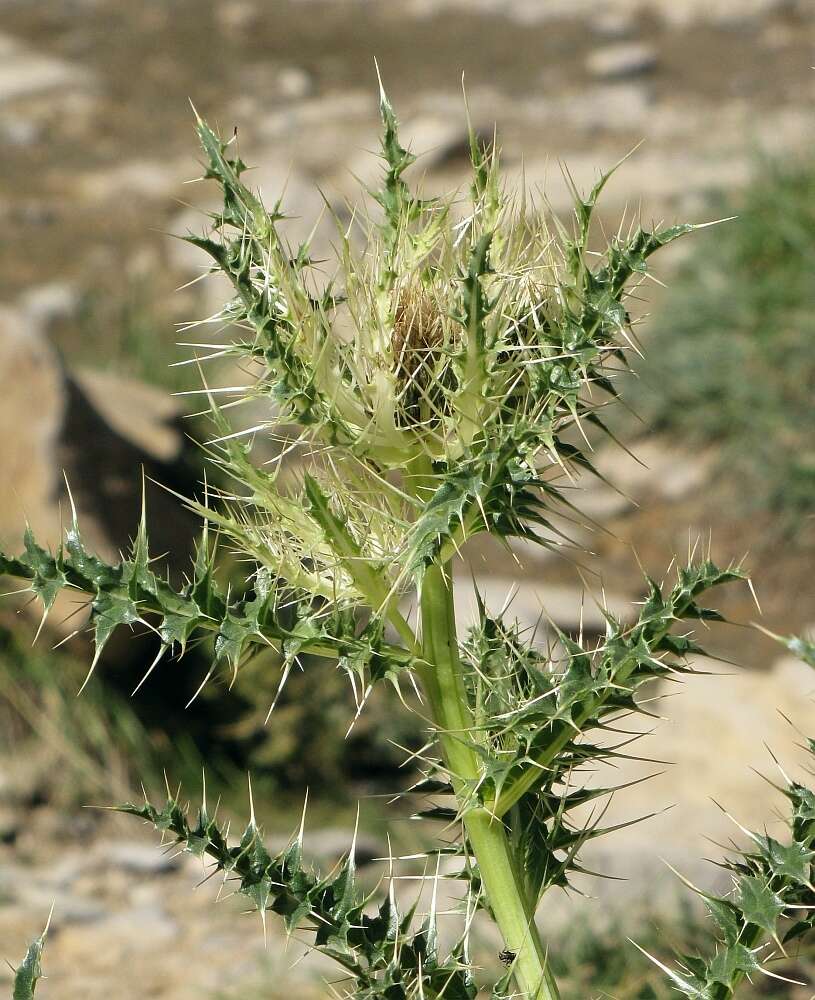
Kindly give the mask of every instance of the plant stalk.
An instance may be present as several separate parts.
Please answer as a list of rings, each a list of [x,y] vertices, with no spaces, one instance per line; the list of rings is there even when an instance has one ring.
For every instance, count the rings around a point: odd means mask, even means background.
[[[525,896],[503,823],[491,815],[482,807],[472,808],[471,801],[480,775],[479,758],[471,743],[474,725],[460,664],[453,600],[453,583],[450,568],[434,564],[427,568],[422,582],[420,602],[423,658],[426,664],[422,677],[434,719],[439,729],[442,752],[461,806],[468,839],[480,872],[488,901],[508,951],[515,955],[513,970],[519,989],[531,1000],[558,1000],[559,992],[548,966],[546,954]]]

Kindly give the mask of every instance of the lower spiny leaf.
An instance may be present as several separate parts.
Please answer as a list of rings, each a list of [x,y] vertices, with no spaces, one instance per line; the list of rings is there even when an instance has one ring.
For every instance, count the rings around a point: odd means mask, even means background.
[[[142,805],[126,804],[118,810],[147,821],[167,839],[193,855],[209,860],[223,877],[237,882],[239,891],[248,897],[265,918],[268,911],[281,916],[288,933],[311,928],[315,947],[341,965],[355,983],[351,995],[357,1000],[418,1000],[440,996],[450,1000],[473,1000],[477,992],[466,955],[466,940],[461,940],[445,959],[438,954],[435,912],[416,930],[413,909],[404,916],[399,912],[392,889],[376,910],[371,895],[364,895],[357,884],[353,849],[329,876],[324,876],[302,862],[302,833],[283,851],[271,856],[254,819],[248,824],[239,843],[231,846],[221,825],[201,806],[193,822],[174,797],[159,809],[147,802]]]
[[[696,1000],[730,1000],[742,979],[757,973],[774,975],[767,967],[774,957],[785,957],[784,945],[809,935],[815,928],[815,888],[813,884],[815,853],[815,791],[784,776],[785,786],[777,786],[790,803],[787,842],[782,842],[764,833],[746,833],[750,843],[741,853],[732,855],[720,864],[732,875],[733,889],[728,896],[712,895],[686,883],[695,892],[702,897],[717,931],[715,954],[709,958],[696,955],[680,955],[675,970],[663,966],[678,992]],[[802,654],[806,662],[807,644],[802,640],[778,638],[785,646]],[[815,761],[815,740],[806,742],[810,753]],[[688,589],[693,590],[693,582],[687,577]]]
[[[184,652],[190,640],[213,635],[215,662],[235,671],[251,654],[274,647],[288,663],[303,652],[335,658],[346,671],[375,680],[387,677],[393,681],[412,658],[406,651],[385,642],[381,623],[374,618],[361,630],[351,604],[326,607],[325,603],[289,586],[268,568],[258,565],[250,578],[247,596],[231,600],[220,588],[213,574],[213,555],[205,527],[188,581],[177,590],[150,570],[143,519],[129,556],[116,564],[108,564],[86,550],[75,522],[66,534],[66,544],[53,555],[38,545],[29,530],[25,535],[25,550],[19,558],[10,558],[0,551],[0,575],[12,575],[29,581],[32,592],[41,600],[45,617],[62,589],[89,594],[90,623],[96,646],[92,670],[116,629],[148,622],[161,642],[160,660],[165,653]]]

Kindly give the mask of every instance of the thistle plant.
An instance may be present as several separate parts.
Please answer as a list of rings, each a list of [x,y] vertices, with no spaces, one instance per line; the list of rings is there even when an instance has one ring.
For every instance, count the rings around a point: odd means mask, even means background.
[[[466,542],[484,532],[503,544],[570,545],[557,526],[581,516],[571,499],[578,474],[592,474],[590,435],[609,434],[602,416],[635,344],[627,300],[657,250],[694,229],[691,225],[620,231],[600,253],[590,246],[594,210],[609,174],[585,197],[576,190],[573,225],[545,216],[526,193],[510,195],[501,180],[498,150],[470,132],[472,178],[468,195],[425,199],[404,176],[415,157],[401,145],[393,108],[381,91],[383,177],[366,211],[355,212],[347,228],[337,220],[335,274],[312,257],[309,242],[292,248],[278,235],[283,208],[265,206],[246,180],[238,151],[197,118],[207,175],[224,195],[206,236],[187,236],[230,281],[235,294],[217,319],[229,334],[222,343],[193,343],[196,363],[227,357],[245,375],[245,385],[202,389],[216,432],[206,448],[222,485],[192,503],[204,526],[188,581],[177,589],[153,570],[144,516],[126,558],[110,566],[85,549],[75,511],[60,549],[48,553],[28,531],[20,557],[0,556],[0,572],[25,579],[47,615],[61,589],[88,594],[95,653],[88,678],[115,629],[145,624],[158,636],[160,650],[145,676],[195,641],[210,636],[214,661],[201,686],[218,670],[235,677],[251,657],[270,648],[278,652],[281,690],[292,668],[311,656],[331,658],[348,677],[361,712],[375,684],[415,690],[421,715],[431,734],[422,778],[409,792],[425,798],[418,815],[446,822],[444,843],[434,853],[458,859],[456,874],[465,886],[459,935],[449,951],[440,947],[435,903],[427,914],[399,911],[392,880],[383,900],[358,888],[353,847],[338,868],[324,876],[303,862],[303,828],[283,852],[271,856],[253,815],[237,844],[204,805],[190,814],[178,798],[123,806],[236,883],[263,915],[279,914],[288,931],[311,930],[314,944],[347,973],[341,994],[358,1000],[491,997],[554,1000],[560,995],[548,959],[545,896],[554,887],[568,887],[586,843],[606,832],[580,808],[614,791],[588,782],[587,775],[625,752],[612,737],[619,719],[644,711],[639,695],[649,682],[693,672],[688,656],[702,652],[691,626],[722,618],[703,603],[710,589],[745,578],[740,566],[719,567],[706,557],[678,568],[670,584],[646,580],[644,601],[628,621],[605,612],[606,632],[596,644],[551,628],[546,640],[475,595],[477,622],[463,634],[456,625],[455,589],[473,587],[466,569]],[[684,958],[673,982],[690,997],[730,998],[740,979],[763,966],[765,944],[778,939],[777,922],[795,909],[808,930],[814,798],[791,784],[793,846],[756,836],[753,851],[731,866],[738,890],[733,900],[707,899],[722,938],[713,962]],[[497,925],[506,972],[498,983],[484,984],[470,957],[471,927],[479,911]],[[221,589],[215,564],[217,546],[229,547],[243,569],[245,585],[239,593]],[[265,416],[246,430],[234,430],[227,417],[246,402]],[[252,447],[262,438],[275,452],[265,464],[253,462]]]

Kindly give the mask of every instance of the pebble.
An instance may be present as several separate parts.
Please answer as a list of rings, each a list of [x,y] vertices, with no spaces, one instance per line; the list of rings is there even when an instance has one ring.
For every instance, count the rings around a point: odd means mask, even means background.
[[[0,33],[0,103],[11,101],[50,91],[64,91],[83,86],[88,82],[88,74],[83,68],[32,50],[12,36]]]
[[[0,135],[9,145],[22,148],[30,146],[37,142],[41,137],[42,131],[40,126],[35,122],[27,118],[16,117],[3,120],[0,124]]]
[[[238,32],[248,30],[258,18],[258,8],[248,0],[230,0],[232,1],[219,4],[216,8],[216,16],[219,23],[225,30]]]
[[[17,811],[0,806],[0,845],[14,845],[21,825],[21,817]]]
[[[112,371],[98,371],[83,365],[71,373],[71,380],[82,392],[111,430],[139,447],[146,455],[163,462],[175,461],[181,454],[184,442],[178,423],[182,410],[178,399],[152,385],[122,376]]]
[[[651,72],[657,67],[658,59],[656,49],[645,43],[632,42],[603,46],[590,53],[586,60],[586,67],[590,75],[598,79],[607,80],[620,80],[643,75]]]
[[[282,96],[291,100],[300,100],[311,95],[314,89],[314,81],[312,77],[305,69],[295,66],[289,66],[281,69],[277,75],[277,87]]]
[[[677,501],[702,487],[712,471],[714,456],[711,452],[688,451],[665,439],[653,437],[633,443],[630,454],[613,445],[603,449],[593,462],[599,473],[615,488],[605,487],[611,493],[618,491],[636,502],[649,495],[670,501]],[[600,503],[599,494],[603,489],[595,478],[587,474],[586,484],[595,483],[598,494],[594,502]]]
[[[403,143],[418,159],[417,168],[426,170],[443,166],[460,155],[469,157],[469,138],[461,115],[451,118],[433,115],[421,115],[406,121],[400,132],[400,137]]]
[[[180,863],[174,852],[168,853],[157,845],[152,846],[138,842],[103,843],[96,848],[101,860],[111,866],[133,875],[152,876],[167,874],[177,868]]]
[[[81,297],[77,288],[68,282],[50,282],[29,288],[21,297],[19,303],[24,314],[34,322],[39,330],[48,333],[53,326],[75,317],[80,307]]]
[[[592,28],[599,35],[608,39],[620,39],[630,35],[635,31],[636,23],[632,12],[610,8],[606,10],[598,10],[592,21]]]
[[[91,899],[79,896],[71,896],[67,898],[56,896],[48,898],[46,894],[42,894],[39,901],[43,910],[53,903],[54,909],[52,924],[57,929],[71,925],[92,925],[105,921],[110,915],[107,908]]]
[[[601,131],[612,132],[625,123],[628,127],[646,130],[653,111],[653,106],[648,86],[641,80],[604,81],[584,88],[578,93],[572,94],[553,103],[564,119],[574,128],[595,135]]]
[[[163,948],[179,935],[179,925],[159,906],[144,905],[122,910],[104,920],[92,924],[66,927],[58,938],[62,960],[68,957],[75,962],[93,959],[96,964],[103,967],[116,965],[129,953]]]
[[[577,633],[582,629],[584,633],[598,635],[605,632],[606,620],[598,599],[578,588],[562,585],[545,585],[534,579],[521,580],[488,572],[476,575],[476,585],[489,611],[497,615],[505,606],[507,621],[518,620],[522,627],[534,628],[539,622],[544,630],[550,622],[567,633]],[[456,592],[456,619],[464,629],[477,621],[477,610],[474,595],[459,587]],[[625,620],[631,617],[633,606],[619,595],[604,594],[607,610],[618,619]]]
[[[107,169],[89,172],[77,180],[77,192],[84,199],[91,202],[115,201],[125,198],[139,198],[147,200],[163,200],[179,194],[182,184],[197,172],[193,159],[182,158],[181,160],[139,159],[123,162]]]
[[[353,832],[343,828],[325,827],[327,828],[307,830],[304,840],[303,850],[306,857],[313,860],[316,865],[325,871],[349,853],[353,838]],[[371,836],[359,831],[356,838],[355,849],[355,859],[358,867],[363,867],[378,858],[388,857],[388,846]],[[270,850],[278,851],[283,850],[288,844],[289,840],[282,840],[273,844],[270,838],[269,843]]]

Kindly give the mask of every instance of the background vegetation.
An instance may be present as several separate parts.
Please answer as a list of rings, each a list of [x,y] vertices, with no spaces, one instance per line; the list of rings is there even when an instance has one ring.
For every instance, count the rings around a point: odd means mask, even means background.
[[[713,199],[708,210],[713,218],[736,216],[700,236],[671,282],[644,337],[645,361],[639,366],[640,382],[631,403],[649,427],[696,446],[718,448],[719,473],[730,481],[734,502],[743,513],[769,510],[782,516],[777,523],[795,533],[815,508],[815,198],[815,170],[810,162],[764,160],[758,165],[755,178],[741,194]]]

